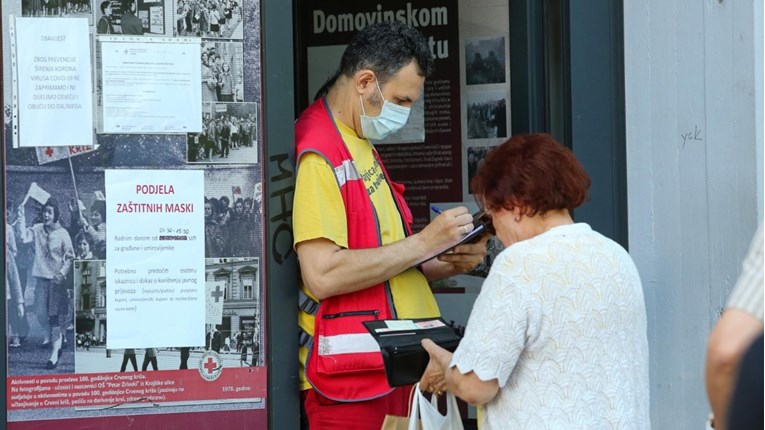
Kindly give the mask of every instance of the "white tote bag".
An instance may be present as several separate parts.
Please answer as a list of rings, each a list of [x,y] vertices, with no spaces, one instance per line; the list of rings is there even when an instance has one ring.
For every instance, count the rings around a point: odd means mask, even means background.
[[[418,385],[414,388],[414,392],[411,407],[409,430],[418,430],[418,420],[416,419],[419,413],[421,426],[421,430],[463,430],[463,427],[457,404],[456,399],[452,393],[446,393],[447,412],[445,416],[440,414],[437,405],[437,396],[432,395],[429,402],[420,390]]]

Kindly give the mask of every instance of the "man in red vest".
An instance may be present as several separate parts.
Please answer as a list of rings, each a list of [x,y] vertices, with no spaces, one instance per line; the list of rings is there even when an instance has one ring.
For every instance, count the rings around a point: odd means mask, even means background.
[[[458,246],[452,253],[418,264],[457,242],[473,229],[471,215],[464,206],[446,210],[418,234],[411,231],[412,215],[403,197],[403,186],[391,181],[372,143],[400,130],[406,124],[410,108],[422,93],[425,79],[433,68],[433,59],[426,41],[418,31],[397,21],[370,25],[355,36],[344,52],[338,72],[320,91],[320,98],[301,114],[295,128],[298,165],[293,211],[294,240],[302,277],[300,297],[299,323],[301,330],[300,367],[301,387],[306,417],[311,429],[379,429],[386,414],[406,415],[410,387],[391,388],[387,383],[378,346],[362,325],[363,321],[378,319],[402,319],[436,317],[440,314],[428,282],[468,271],[480,263],[485,255],[486,238],[475,244]],[[443,381],[432,381],[436,390]]]

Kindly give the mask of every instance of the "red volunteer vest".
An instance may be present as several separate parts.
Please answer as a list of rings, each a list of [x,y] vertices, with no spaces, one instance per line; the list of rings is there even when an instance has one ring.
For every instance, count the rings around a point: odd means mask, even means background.
[[[378,319],[390,319],[396,317],[388,283],[378,284],[357,292],[335,296],[321,301],[315,316],[314,335],[309,351],[306,366],[306,377],[315,389],[324,396],[337,401],[361,401],[379,397],[392,391],[386,380],[381,353],[376,343],[363,325],[363,321]],[[381,246],[381,237],[375,211],[363,181],[357,171],[351,155],[335,125],[324,99],[315,102],[302,113],[295,126],[296,151],[298,163],[301,156],[310,151],[322,156],[334,169],[346,211],[349,249],[375,248]],[[388,183],[403,221],[406,234],[411,236],[412,215],[403,197],[404,187],[391,181],[377,153],[373,150],[374,154]]]

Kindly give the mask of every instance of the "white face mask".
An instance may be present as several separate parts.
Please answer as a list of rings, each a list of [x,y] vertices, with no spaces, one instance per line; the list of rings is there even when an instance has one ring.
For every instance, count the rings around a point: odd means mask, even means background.
[[[376,84],[378,90],[384,102],[382,109],[379,115],[375,117],[370,117],[365,114],[362,96],[360,94],[360,98],[362,113],[360,117],[362,132],[365,138],[375,140],[381,140],[403,128],[406,124],[410,113],[411,107],[401,106],[386,100],[382,94],[378,81]]]

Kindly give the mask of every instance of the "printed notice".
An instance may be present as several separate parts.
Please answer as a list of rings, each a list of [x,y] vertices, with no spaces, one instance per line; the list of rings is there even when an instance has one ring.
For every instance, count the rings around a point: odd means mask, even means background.
[[[204,346],[206,295],[204,249],[204,171],[132,170],[105,170],[107,212],[110,222],[106,245],[108,258],[106,308],[109,319],[108,348],[142,348],[175,345]]]
[[[15,18],[17,70],[19,129],[19,147],[91,145],[93,140],[91,64],[88,18],[59,19],[53,18]]]
[[[164,37],[161,43],[156,41],[140,42],[117,42],[114,35],[99,38],[101,46],[103,95],[102,133],[185,133],[202,131],[200,46],[199,39],[184,43],[184,38],[169,44]]]

